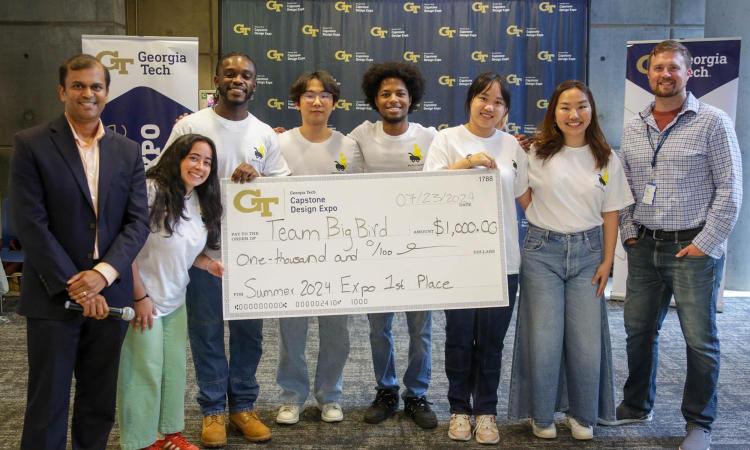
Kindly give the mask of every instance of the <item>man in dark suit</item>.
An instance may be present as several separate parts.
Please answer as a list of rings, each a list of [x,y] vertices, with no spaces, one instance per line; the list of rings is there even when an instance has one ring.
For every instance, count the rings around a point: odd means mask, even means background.
[[[139,145],[104,128],[99,118],[107,100],[110,73],[93,56],[79,54],[69,59],[60,67],[58,93],[66,112],[52,122],[22,131],[15,136],[10,183],[12,216],[25,253],[23,287],[17,311],[27,317],[27,332],[29,373],[27,405],[21,447],[25,449],[65,449],[72,375],[76,378],[72,425],[72,448],[77,449],[104,449],[114,420],[117,376],[121,344],[127,327],[127,322],[107,317],[109,306],[124,307],[133,303],[131,263],[144,244],[148,231],[148,215],[143,165]],[[84,308],[83,314],[68,311],[63,307],[66,300],[76,301]]]

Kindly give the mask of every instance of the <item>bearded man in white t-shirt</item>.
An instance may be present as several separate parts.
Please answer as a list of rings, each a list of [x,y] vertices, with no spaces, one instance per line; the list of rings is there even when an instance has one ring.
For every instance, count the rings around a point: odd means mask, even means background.
[[[422,98],[424,90],[424,79],[416,65],[398,62],[386,62],[371,66],[363,76],[362,89],[370,106],[379,113],[381,119],[375,122],[366,121],[358,126],[348,135],[358,143],[362,153],[365,172],[421,171],[431,142],[437,132],[434,127],[426,128],[419,124],[409,122],[408,115]],[[405,312],[410,339],[408,366],[403,379],[406,389],[401,393],[405,404],[405,413],[421,427],[428,429],[437,427],[437,418],[425,396],[431,379],[431,332],[432,320],[430,311]],[[391,416],[398,410],[399,388],[395,365],[395,352],[391,329],[394,313],[368,314],[370,325],[370,339],[377,390],[376,398],[365,413],[364,422],[377,424]]]
[[[290,97],[300,112],[302,125],[279,135],[280,150],[294,175],[321,175],[362,172],[362,158],[356,142],[337,131],[328,128],[328,120],[339,98],[340,92],[335,79],[325,70],[304,73],[294,82],[290,90]],[[321,420],[330,423],[343,421],[343,412],[340,404],[343,382],[343,371],[350,349],[347,315],[318,316],[319,336],[319,347],[313,393],[321,413]],[[308,327],[308,317],[279,318],[279,360],[276,379],[281,389],[280,400],[281,404],[276,419],[276,423],[289,425],[297,423],[302,408],[310,392],[310,382],[305,355]]]
[[[254,409],[259,390],[255,374],[262,354],[262,319],[229,321],[229,360],[225,351],[221,280],[204,270],[194,267],[189,270],[190,280],[186,295],[189,336],[199,391],[197,398],[203,417],[201,440],[203,446],[211,448],[227,446],[225,410],[229,405],[229,426],[240,431],[247,440],[254,442],[268,441],[271,437],[271,430],[262,423]],[[203,109],[176,122],[166,146],[182,135],[190,133],[205,135],[216,143],[218,178],[231,178],[235,182],[247,182],[259,176],[288,176],[290,171],[279,149],[277,137],[272,128],[248,112],[248,104],[256,89],[256,65],[249,56],[239,53],[230,53],[219,59],[214,78],[218,99],[215,107]],[[207,249],[205,253],[212,258],[219,259],[221,252]]]

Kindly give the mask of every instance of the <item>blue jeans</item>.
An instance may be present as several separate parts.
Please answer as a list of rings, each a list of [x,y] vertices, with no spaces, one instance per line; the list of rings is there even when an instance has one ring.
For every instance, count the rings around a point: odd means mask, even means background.
[[[710,430],[716,416],[717,402],[717,386],[720,364],[720,347],[716,322],[716,306],[724,259],[714,259],[708,256],[675,258],[675,254],[691,242],[657,241],[649,237],[642,237],[628,250],[628,273],[624,311],[624,320],[626,333],[629,375],[624,387],[624,405],[635,413],[644,414],[652,410],[656,392],[656,376],[658,364],[658,337],[672,294],[675,299],[678,317],[687,347],[687,370],[682,403],[682,413],[689,429],[698,427]]]
[[[432,319],[430,311],[412,311],[406,313],[409,336],[410,336],[408,366],[403,379],[406,390],[402,393],[402,398],[425,396],[431,379],[431,335]],[[370,326],[370,340],[374,371],[378,389],[399,389],[395,365],[395,352],[391,328],[395,313],[368,314]]]
[[[446,310],[445,369],[449,384],[448,395],[451,413],[474,415],[497,415],[498,389],[501,374],[503,342],[513,313],[518,287],[518,275],[508,275],[507,280],[509,300],[509,307]]]
[[[319,405],[340,401],[343,383],[343,371],[350,349],[348,322],[348,316],[343,316],[319,316],[317,320],[319,325],[319,347],[315,377],[314,395]],[[309,317],[279,318],[279,361],[276,380],[282,390],[280,399],[283,404],[303,405],[309,394],[310,388],[308,370],[305,355]]]
[[[204,416],[224,413],[228,399],[230,413],[252,410],[260,388],[255,375],[262,353],[262,320],[237,320],[229,321],[229,362],[226,357],[224,344],[225,326],[222,314],[222,294],[221,279],[213,276],[206,271],[193,267],[189,270],[190,280],[186,294],[186,303],[188,315],[188,330],[199,392],[196,398]]]
[[[524,317],[530,318],[523,323],[519,323],[519,327],[528,327],[529,345],[528,353],[531,368],[532,416],[537,425],[545,426],[552,425],[562,369],[566,378],[570,415],[583,425],[591,426],[597,422],[601,357],[601,306],[602,298],[596,295],[596,286],[592,284],[592,279],[602,259],[602,233],[599,227],[584,232],[568,234],[557,233],[530,225],[524,243],[521,268],[521,307],[525,308]]]

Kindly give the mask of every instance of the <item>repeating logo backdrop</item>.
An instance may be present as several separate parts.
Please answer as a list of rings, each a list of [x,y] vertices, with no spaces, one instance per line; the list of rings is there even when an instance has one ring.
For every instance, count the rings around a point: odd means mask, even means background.
[[[330,123],[345,133],[366,119],[373,120],[377,117],[365,102],[360,86],[362,75],[372,63],[393,60],[417,63],[427,82],[425,96],[411,117],[413,121],[442,128],[466,122],[464,103],[467,90],[475,76],[484,71],[496,71],[504,76],[511,93],[512,102],[508,126],[511,132],[533,133],[545,112],[548,99],[557,83],[567,79],[585,79],[586,65],[588,9],[587,0],[551,1],[524,0],[488,1],[339,1],[221,0],[220,52],[240,51],[249,54],[257,63],[258,85],[252,113],[273,126],[293,127],[299,125],[299,115],[288,98],[289,87],[301,72],[317,69],[329,70],[341,85],[341,97]]]

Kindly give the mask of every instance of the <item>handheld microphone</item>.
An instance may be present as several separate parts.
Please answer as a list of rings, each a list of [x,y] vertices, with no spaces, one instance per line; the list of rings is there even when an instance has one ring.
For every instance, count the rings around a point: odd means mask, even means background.
[[[135,317],[135,313],[133,309],[129,307],[117,308],[119,307],[109,307],[108,317],[120,319],[126,321],[130,321]],[[65,309],[75,311],[83,312],[83,307],[76,303],[69,301],[65,301]]]

